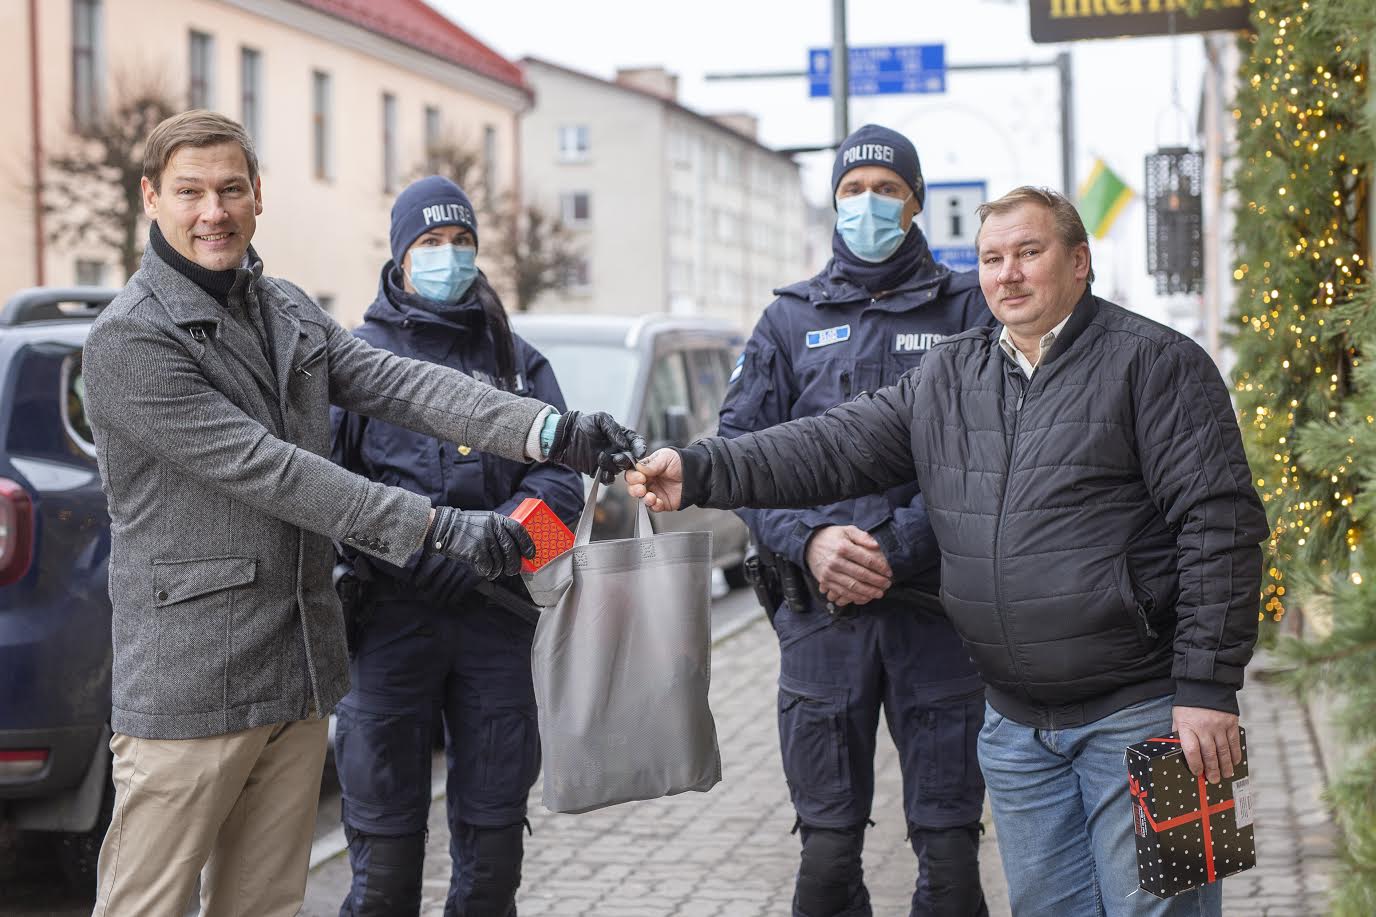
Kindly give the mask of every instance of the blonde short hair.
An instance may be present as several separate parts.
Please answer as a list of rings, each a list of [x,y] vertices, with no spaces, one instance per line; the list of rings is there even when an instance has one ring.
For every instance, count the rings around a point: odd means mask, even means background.
[[[1016,188],[999,198],[980,205],[977,210],[981,227],[988,216],[1005,214],[1025,204],[1034,204],[1044,207],[1052,212],[1054,225],[1059,238],[1068,248],[1072,249],[1082,244],[1088,246],[1088,235],[1082,220],[1076,208],[1066,196],[1050,188],[1026,185]],[[1091,260],[1087,281],[1093,283],[1094,275]]]

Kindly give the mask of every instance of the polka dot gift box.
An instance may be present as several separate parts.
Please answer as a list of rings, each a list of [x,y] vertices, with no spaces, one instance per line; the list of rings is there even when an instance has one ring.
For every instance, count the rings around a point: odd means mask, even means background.
[[[547,504],[537,498],[525,498],[509,516],[521,524],[531,536],[536,546],[536,555],[534,560],[522,558],[522,572],[533,573],[555,557],[572,548],[575,536]]]
[[[1158,898],[1167,898],[1255,866],[1256,858],[1253,819],[1254,804],[1246,757],[1246,734],[1242,731],[1242,761],[1231,779],[1224,777],[1216,786],[1190,774],[1178,735],[1173,732],[1129,746],[1126,751],[1140,887]]]

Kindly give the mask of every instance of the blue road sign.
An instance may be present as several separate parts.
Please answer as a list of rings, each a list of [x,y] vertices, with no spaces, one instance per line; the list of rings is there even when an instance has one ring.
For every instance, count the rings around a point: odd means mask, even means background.
[[[854,96],[911,93],[944,93],[946,88],[945,51],[943,44],[926,45],[854,47],[849,49],[849,72],[850,94]],[[831,50],[827,48],[810,49],[808,67],[811,97],[830,97]]]
[[[972,270],[978,267],[977,251],[974,243],[978,228],[977,207],[987,200],[987,182],[980,180],[959,182],[932,182],[926,186],[925,205],[920,218],[934,259],[956,271]]]

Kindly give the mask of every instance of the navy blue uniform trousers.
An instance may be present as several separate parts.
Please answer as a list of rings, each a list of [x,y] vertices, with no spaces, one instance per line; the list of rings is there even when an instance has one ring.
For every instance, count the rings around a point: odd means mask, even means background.
[[[540,756],[530,662],[533,625],[472,595],[472,606],[454,611],[412,601],[382,601],[373,606],[369,623],[362,631],[352,665],[352,689],[337,709],[336,756],[343,795],[342,817],[351,841],[351,855],[366,860],[355,864],[355,886],[369,882],[370,858],[377,855],[372,838],[424,836],[431,799],[431,762],[435,730],[441,718],[445,728],[448,771],[446,799],[453,870],[446,916],[485,913],[475,902],[483,829],[508,828],[518,844],[529,792],[539,772]],[[519,850],[514,857],[501,857],[507,866],[519,870]],[[368,889],[356,887],[352,899],[367,901]],[[515,914],[514,904],[498,917]]]
[[[966,650],[946,622],[925,611],[881,601],[837,617],[818,607],[800,614],[783,605],[773,618],[781,649],[778,720],[783,766],[803,837],[803,852],[793,910],[795,917],[870,917],[872,912],[860,862],[865,826],[871,815],[875,784],[874,760],[881,707],[898,753],[903,783],[903,806],[909,838],[918,857],[919,870],[911,905],[912,915],[986,915],[978,882],[976,856],[985,785],[977,760],[976,745],[984,709],[984,686],[971,671]]]
[[[979,822],[983,809],[984,782],[976,759],[976,742],[983,719],[984,691],[979,675],[970,674],[967,650],[949,627],[934,626],[929,612],[889,604],[862,607],[848,616],[833,616],[820,609],[798,614],[784,605],[773,619],[780,641],[779,726],[783,763],[792,799],[801,823],[820,828],[852,828],[870,819],[874,789],[874,755],[881,706],[898,751],[903,779],[905,815],[909,828],[949,828]]]

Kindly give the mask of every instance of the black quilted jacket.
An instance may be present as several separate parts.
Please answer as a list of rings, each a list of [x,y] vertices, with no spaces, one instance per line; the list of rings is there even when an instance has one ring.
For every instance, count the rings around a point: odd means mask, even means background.
[[[1236,697],[1256,637],[1262,542],[1269,530],[1245,457],[1227,388],[1208,355],[1189,338],[1087,293],[1030,382],[997,345],[999,328],[980,329],[945,340],[897,384],[815,416],[730,440],[710,438],[684,450],[686,503],[717,507],[809,506],[882,490],[916,479],[942,552],[942,602],[989,686],[988,701],[1004,716],[1043,729],[1085,724],[1136,702],[1174,692],[1176,704],[1237,712]]]

